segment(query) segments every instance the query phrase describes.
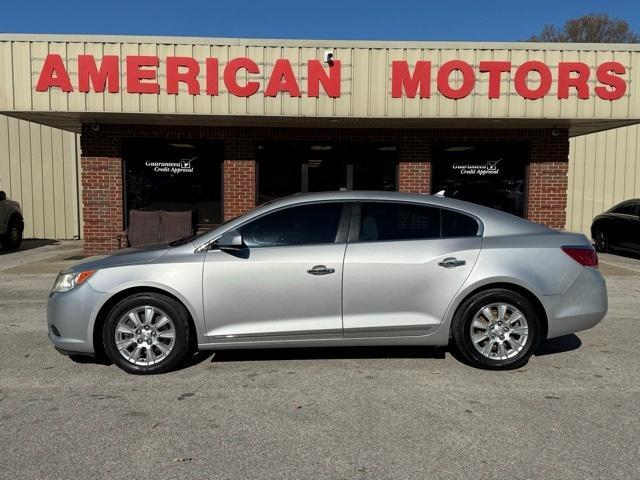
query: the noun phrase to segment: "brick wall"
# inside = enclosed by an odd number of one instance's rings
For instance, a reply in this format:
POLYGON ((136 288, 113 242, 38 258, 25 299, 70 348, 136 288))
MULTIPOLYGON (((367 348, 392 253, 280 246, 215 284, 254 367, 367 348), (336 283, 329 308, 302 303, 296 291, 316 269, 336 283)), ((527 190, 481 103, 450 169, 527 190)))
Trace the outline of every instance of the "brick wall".
POLYGON ((291 141, 295 140, 367 142, 388 142, 398 145, 398 190, 413 193, 429 193, 431 188, 431 153, 434 142, 479 142, 521 141, 530 143, 529 178, 527 189, 527 218, 557 228, 564 228, 565 217, 569 143, 567 130, 561 130, 555 137, 550 129, 482 129, 400 129, 300 128, 279 127, 274 128, 202 126, 131 125, 103 125, 96 131, 89 125, 83 125, 81 140, 85 252, 89 254, 102 253, 118 248, 118 238, 124 227, 122 160, 122 143, 124 138, 133 137, 207 139, 223 141, 224 145, 223 215, 226 220, 255 207, 256 165, 257 142, 274 140, 291 141))
POLYGON ((561 229, 565 228, 567 199, 568 177, 568 160, 569 150, 568 131, 559 131, 559 135, 534 139, 531 143, 530 158, 528 173, 527 218, 532 221, 544 224, 552 228, 561 229))
POLYGON ((119 157, 91 157, 82 155, 81 160, 82 180, 82 198, 84 221, 85 254, 90 255, 112 251, 119 248, 119 237, 122 233, 123 204, 122 177, 122 163, 119 157))

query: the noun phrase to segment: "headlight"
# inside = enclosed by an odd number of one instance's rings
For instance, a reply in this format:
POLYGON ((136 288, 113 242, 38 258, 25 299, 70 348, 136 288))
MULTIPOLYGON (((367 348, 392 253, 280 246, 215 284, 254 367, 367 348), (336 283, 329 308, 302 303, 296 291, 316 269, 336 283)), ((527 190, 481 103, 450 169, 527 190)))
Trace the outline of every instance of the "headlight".
POLYGON ((52 293, 56 293, 65 292, 69 291, 81 284, 96 272, 91 270, 89 271, 85 271, 73 273, 60 273, 56 279, 52 289, 52 293))

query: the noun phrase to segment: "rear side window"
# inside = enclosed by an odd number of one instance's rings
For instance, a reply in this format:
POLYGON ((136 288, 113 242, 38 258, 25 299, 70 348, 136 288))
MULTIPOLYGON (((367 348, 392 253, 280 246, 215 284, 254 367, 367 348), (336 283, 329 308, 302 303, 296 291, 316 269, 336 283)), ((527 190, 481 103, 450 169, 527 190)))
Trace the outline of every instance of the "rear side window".
POLYGON ((370 202, 372 203, 362 203, 359 241, 364 242, 412 240, 451 237, 477 236, 479 229, 479 224, 474 218, 459 212, 429 206, 399 203, 370 202))
POLYGON ((242 235, 243 240, 248 247, 266 247, 291 246, 317 244, 329 244, 335 242, 343 207, 343 203, 324 203, 289 207, 266 215, 248 223, 238 229, 242 235))
POLYGON ((438 238, 440 234, 440 209, 434 207, 399 203, 391 203, 373 202, 371 203, 363 203, 361 209, 361 220, 359 240, 363 242, 420 239, 438 238))
POLYGON ((442 237, 456 237, 475 236, 478 234, 479 226, 477 221, 473 217, 457 212, 444 209, 442 211, 442 237))

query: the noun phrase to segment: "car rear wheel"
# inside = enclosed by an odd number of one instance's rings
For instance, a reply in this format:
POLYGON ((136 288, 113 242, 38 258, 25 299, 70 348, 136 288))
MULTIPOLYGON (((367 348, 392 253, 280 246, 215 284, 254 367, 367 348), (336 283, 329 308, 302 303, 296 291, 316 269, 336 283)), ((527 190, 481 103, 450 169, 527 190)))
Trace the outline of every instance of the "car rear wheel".
POLYGON ((21 223, 19 219, 14 216, 9 220, 6 233, 1 242, 4 249, 9 250, 16 250, 20 247, 22 240, 22 232, 21 223))
POLYGON ((155 293, 139 293, 126 298, 118 303, 110 312, 103 327, 103 340, 106 354, 114 363, 127 372, 135 374, 152 374, 165 372, 174 368, 182 362, 189 351, 190 341, 189 315, 185 307, 171 297, 155 293))
POLYGON ((597 252, 603 253, 607 253, 609 250, 609 241, 608 237, 606 233, 600 230, 595 232, 594 236, 595 248, 597 252))
POLYGON ((540 341, 540 322, 535 309, 529 300, 518 293, 505 289, 496 288, 477 293, 465 301, 455 314, 452 326, 452 335, 456 348, 471 365, 487 369, 513 369, 524 365, 535 351, 540 341))

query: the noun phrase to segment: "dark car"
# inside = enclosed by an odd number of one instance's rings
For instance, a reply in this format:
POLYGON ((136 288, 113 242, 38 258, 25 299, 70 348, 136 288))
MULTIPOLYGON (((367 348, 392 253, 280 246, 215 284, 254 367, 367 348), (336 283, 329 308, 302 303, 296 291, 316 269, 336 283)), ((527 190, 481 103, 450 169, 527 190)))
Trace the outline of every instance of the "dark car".
POLYGON ((595 217, 591 229, 591 233, 597 252, 606 252, 614 250, 640 254, 640 199, 631 199, 618 204, 607 211, 595 217))

